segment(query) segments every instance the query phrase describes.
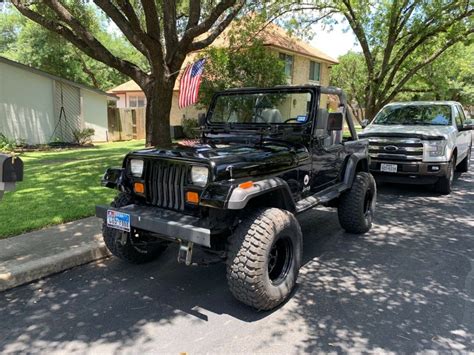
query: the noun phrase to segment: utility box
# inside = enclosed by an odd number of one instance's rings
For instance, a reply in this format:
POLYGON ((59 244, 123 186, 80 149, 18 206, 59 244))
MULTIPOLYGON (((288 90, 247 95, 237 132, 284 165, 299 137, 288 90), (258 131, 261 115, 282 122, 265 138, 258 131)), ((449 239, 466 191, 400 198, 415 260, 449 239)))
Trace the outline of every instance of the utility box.
POLYGON ((20 158, 4 154, 0 154, 0 199, 2 198, 4 191, 14 190, 16 182, 23 180, 23 163, 20 158))

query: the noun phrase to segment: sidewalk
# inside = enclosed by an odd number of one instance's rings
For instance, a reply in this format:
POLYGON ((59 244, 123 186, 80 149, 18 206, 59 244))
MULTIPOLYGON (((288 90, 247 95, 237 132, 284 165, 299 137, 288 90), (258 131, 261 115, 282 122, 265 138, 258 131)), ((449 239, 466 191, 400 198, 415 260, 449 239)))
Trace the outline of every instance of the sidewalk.
POLYGON ((0 240, 0 291, 8 289, 52 274, 108 256, 109 254, 102 240, 101 231, 101 220, 94 216, 84 219, 63 224, 32 232, 6 239, 0 240))

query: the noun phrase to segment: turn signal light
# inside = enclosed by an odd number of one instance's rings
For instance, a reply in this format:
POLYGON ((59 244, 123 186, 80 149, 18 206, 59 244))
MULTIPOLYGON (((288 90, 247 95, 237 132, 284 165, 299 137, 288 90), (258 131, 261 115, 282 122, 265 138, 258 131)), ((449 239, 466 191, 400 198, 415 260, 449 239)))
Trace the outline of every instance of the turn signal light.
POLYGON ((139 182, 135 182, 134 185, 134 191, 137 193, 143 194, 145 190, 144 185, 144 184, 139 182))
POLYGON ((199 200, 199 194, 196 192, 188 191, 186 194, 186 201, 189 203, 198 204, 199 200))
POLYGON ((253 181, 249 181, 239 184, 239 187, 243 189, 245 189, 253 187, 254 185, 253 181))

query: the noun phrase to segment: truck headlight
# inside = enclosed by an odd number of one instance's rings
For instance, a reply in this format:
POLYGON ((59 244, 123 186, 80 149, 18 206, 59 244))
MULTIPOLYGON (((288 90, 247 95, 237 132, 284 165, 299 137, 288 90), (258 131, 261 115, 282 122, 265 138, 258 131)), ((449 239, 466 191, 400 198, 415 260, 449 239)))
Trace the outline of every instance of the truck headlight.
POLYGON ((426 148, 429 156, 432 157, 440 157, 445 155, 446 148, 447 142, 446 140, 437 140, 435 141, 427 141, 426 144, 426 148))
POLYGON ((192 166, 191 171, 191 177, 192 183, 198 186, 204 186, 207 184, 208 180, 209 171, 207 167, 199 166, 192 166))
POLYGON ((140 159, 131 159, 130 162, 130 168, 131 172, 134 177, 141 177, 143 173, 144 161, 140 159))

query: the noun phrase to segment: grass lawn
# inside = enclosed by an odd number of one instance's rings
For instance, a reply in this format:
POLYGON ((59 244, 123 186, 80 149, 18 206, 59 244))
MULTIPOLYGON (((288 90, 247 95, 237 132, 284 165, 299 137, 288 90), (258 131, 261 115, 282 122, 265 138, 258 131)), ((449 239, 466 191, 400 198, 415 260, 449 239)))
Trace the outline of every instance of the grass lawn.
POLYGON ((120 166, 124 155, 131 150, 138 149, 144 147, 144 141, 122 142, 97 144, 92 148, 57 151, 23 153, 21 157, 25 164, 24 181, 16 184, 16 191, 6 193, 0 203, 0 238, 16 235, 28 231, 85 217, 94 215, 96 204, 107 203, 112 200, 116 192, 100 185, 100 179, 106 168, 112 166, 120 166))

